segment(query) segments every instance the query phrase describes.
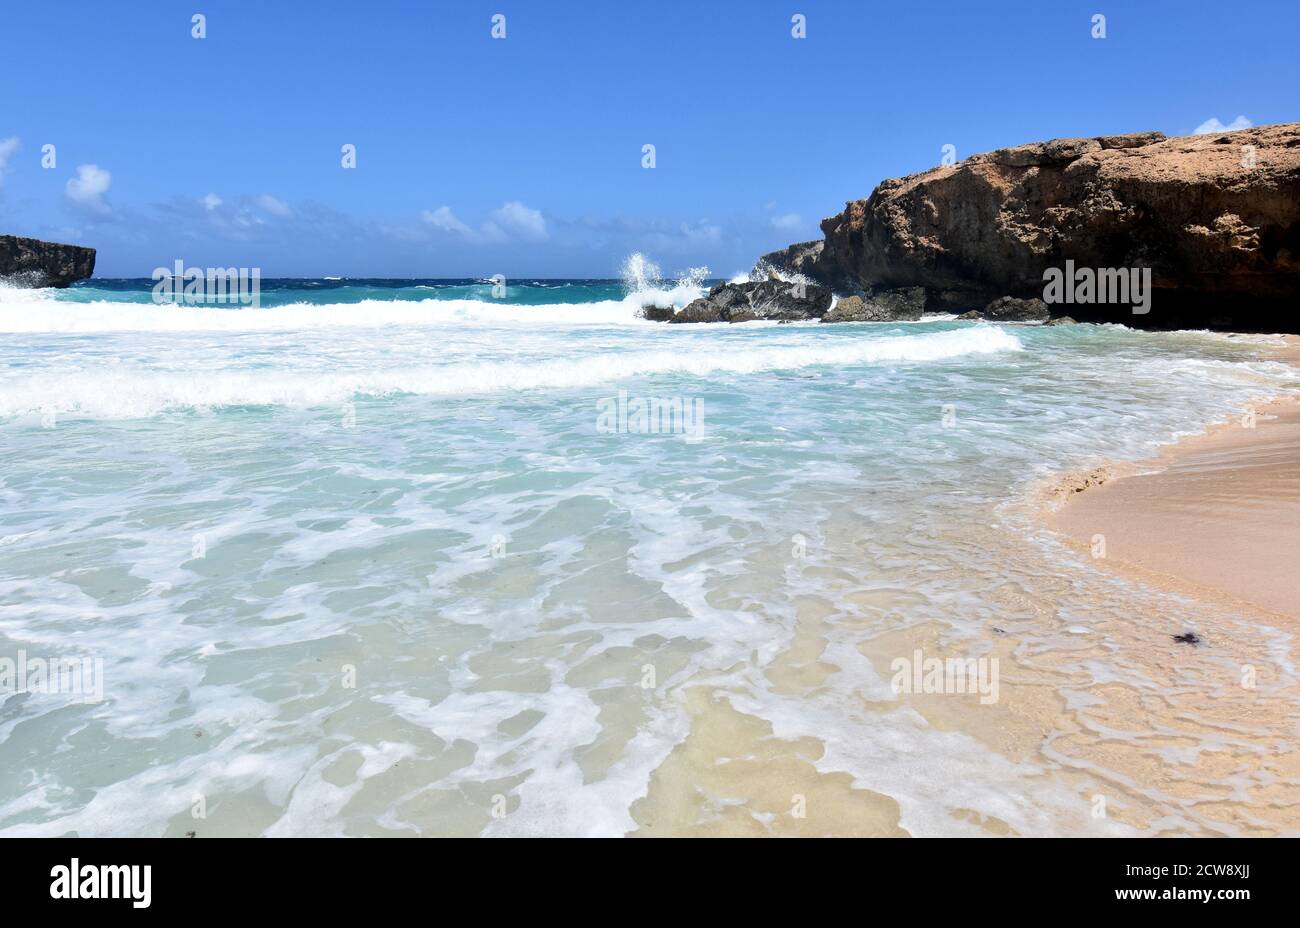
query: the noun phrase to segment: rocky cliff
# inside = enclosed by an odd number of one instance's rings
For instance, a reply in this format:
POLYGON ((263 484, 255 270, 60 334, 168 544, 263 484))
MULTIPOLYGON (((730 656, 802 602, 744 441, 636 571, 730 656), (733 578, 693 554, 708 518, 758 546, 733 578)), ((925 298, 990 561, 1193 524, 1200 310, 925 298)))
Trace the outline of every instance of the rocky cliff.
POLYGON ((762 259, 774 268, 801 273, 842 293, 868 293, 924 286, 927 312, 979 310, 1001 297, 1054 299, 1045 292, 1045 274, 1101 272, 1150 273, 1148 311, 1134 314, 1132 303, 1074 287, 1069 306, 1051 305, 1052 314, 1156 328, 1204 326, 1242 330, 1300 331, 1300 124, 1285 124, 1224 133, 1172 138, 1155 133, 1052 140, 974 155, 956 164, 882 182, 867 199, 848 202, 844 211, 823 221, 824 242, 799 243, 762 259))
POLYGON ((0 234, 0 279, 11 285, 34 287, 65 287, 78 280, 92 276, 97 253, 93 248, 49 242, 0 234))

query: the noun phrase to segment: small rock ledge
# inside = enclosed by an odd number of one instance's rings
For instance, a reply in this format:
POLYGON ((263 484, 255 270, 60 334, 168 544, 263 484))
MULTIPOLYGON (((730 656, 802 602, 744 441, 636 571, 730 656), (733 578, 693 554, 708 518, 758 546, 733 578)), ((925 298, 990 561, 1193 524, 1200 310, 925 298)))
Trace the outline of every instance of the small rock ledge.
POLYGON ((64 288, 77 281, 92 276, 96 259, 96 249, 80 246, 47 242, 39 240, 0 234, 0 280, 12 286, 39 288, 44 287, 64 288))

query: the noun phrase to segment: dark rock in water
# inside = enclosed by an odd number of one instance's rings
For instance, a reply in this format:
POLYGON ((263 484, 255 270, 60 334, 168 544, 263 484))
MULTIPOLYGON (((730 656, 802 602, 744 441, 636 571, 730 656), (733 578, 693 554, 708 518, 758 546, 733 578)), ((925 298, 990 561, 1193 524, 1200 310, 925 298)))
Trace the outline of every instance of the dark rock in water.
POLYGON ((821 319, 821 323, 856 322, 866 321, 866 308, 862 299, 855 295, 838 300, 834 305, 821 319))
POLYGON ((1040 322, 1044 324, 1070 324, 1076 322, 1071 317, 1062 317, 1056 321, 1049 321, 1049 310, 1044 302, 1035 298, 1023 299, 1011 297, 1002 297, 992 301, 983 310, 971 310, 957 315, 956 319, 966 321, 983 320, 993 322, 1040 322))
POLYGON ((735 305, 745 307, 749 306, 749 290, 758 284, 752 282, 743 284, 721 284, 712 288, 706 298, 720 307, 729 308, 735 305))
POLYGON ((911 288, 876 289, 868 293, 864 299, 869 313, 878 318, 890 320, 915 321, 921 319, 926 305, 926 290, 920 286, 911 288))
POLYGON ((0 234, 0 279, 12 285, 28 287, 67 287, 73 282, 92 276, 97 253, 93 248, 49 242, 0 234))
POLYGON ((761 260, 786 271, 801 273, 844 294, 905 287, 926 287, 928 311, 958 312, 1003 297, 1042 297, 1045 272, 1062 271, 1067 260, 1085 271, 1150 271, 1149 313, 1133 313, 1135 301, 1071 302, 1052 307, 1085 322, 1108 321, 1144 328, 1227 328, 1241 331, 1300 332, 1296 296, 1300 291, 1300 122, 1178 138, 1152 133, 1052 140, 970 156, 964 161, 881 182, 869 198, 848 202, 843 212, 823 221, 824 242, 801 242, 761 260))
POLYGON ((677 313, 668 321, 672 323, 701 323, 726 321, 725 308, 707 299, 701 298, 693 301, 677 313))
POLYGON ((696 300, 674 316, 673 322, 702 322, 766 320, 798 321, 819 318, 825 314, 832 300, 831 290, 820 286, 790 283, 776 279, 720 284, 711 289, 707 297, 696 300))
POLYGON ((1020 299, 1008 296, 997 299, 989 303, 982 312, 982 317, 990 321, 1007 322, 1046 322, 1050 317, 1050 313, 1046 304, 1040 298, 1020 299))
POLYGON ((1171 636, 1175 642, 1188 644, 1194 646, 1196 646, 1203 643, 1204 639, 1194 632, 1186 632, 1182 634, 1171 636))
POLYGON ((1077 320, 1069 316, 1060 316, 1049 320, 1044 325, 1049 326, 1072 325, 1077 324, 1077 320))
POLYGON ((852 295, 841 300, 821 319, 823 323, 846 322, 883 322, 919 320, 923 314, 927 295, 922 287, 885 290, 877 290, 866 293, 862 296, 852 295))
POLYGON ((774 320, 804 320, 821 318, 830 307, 833 297, 831 290, 822 286, 773 280, 769 280, 754 284, 738 285, 746 290, 750 309, 759 319, 774 320))
POLYGON ((663 322, 671 321, 676 311, 673 306, 663 307, 651 305, 647 305, 642 307, 641 316, 647 320, 663 322))

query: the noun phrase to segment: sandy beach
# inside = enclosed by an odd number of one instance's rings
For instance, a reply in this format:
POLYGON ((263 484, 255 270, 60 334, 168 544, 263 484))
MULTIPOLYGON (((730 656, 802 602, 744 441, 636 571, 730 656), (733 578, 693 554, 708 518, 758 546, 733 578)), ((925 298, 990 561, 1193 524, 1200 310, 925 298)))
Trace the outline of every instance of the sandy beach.
MULTIPOLYGON (((1136 465, 1098 468, 1090 474, 1069 476, 1058 491, 1057 505, 1047 514, 1047 523, 1107 565, 1139 577, 1143 581, 1214 601, 1224 600, 1300 621, 1300 573, 1296 569, 1296 556, 1300 549, 1300 404, 1290 397, 1249 408, 1240 417, 1168 446, 1158 458, 1136 465)), ((1300 359, 1300 348, 1293 337, 1277 357, 1295 365, 1300 359)))

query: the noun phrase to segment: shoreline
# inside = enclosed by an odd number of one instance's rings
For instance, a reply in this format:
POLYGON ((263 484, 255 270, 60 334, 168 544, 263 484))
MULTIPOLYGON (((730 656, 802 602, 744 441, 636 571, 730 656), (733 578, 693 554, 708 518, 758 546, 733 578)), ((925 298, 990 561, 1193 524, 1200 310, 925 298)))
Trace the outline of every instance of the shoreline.
MULTIPOLYGON (((1107 568, 1155 587, 1209 602, 1268 614, 1300 628, 1300 576, 1294 569, 1296 553, 1300 551, 1300 394, 1281 394, 1254 405, 1232 420, 1213 423, 1199 434, 1186 436, 1163 447, 1157 457, 1135 462, 1105 462, 1088 470, 1059 474, 1040 505, 1040 519, 1071 546, 1107 568)), ((1263 357, 1291 364, 1300 376, 1300 338, 1285 335, 1285 346, 1263 357)))

